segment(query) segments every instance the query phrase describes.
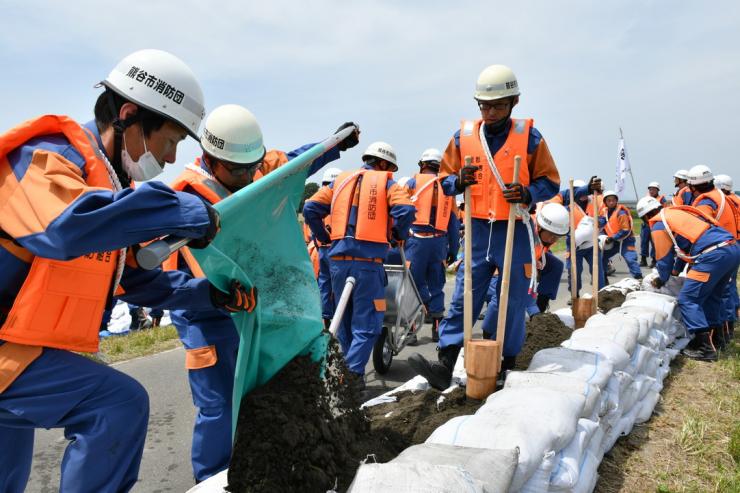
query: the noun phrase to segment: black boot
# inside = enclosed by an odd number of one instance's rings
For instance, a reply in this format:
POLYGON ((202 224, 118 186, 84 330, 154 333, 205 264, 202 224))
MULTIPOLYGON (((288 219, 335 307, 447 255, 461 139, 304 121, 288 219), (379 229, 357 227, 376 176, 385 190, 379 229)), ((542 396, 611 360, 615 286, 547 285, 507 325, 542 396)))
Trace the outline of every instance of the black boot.
POLYGON ((724 330, 723 326, 715 326, 711 328, 711 337, 713 345, 717 351, 724 350, 726 346, 726 342, 724 336, 724 330))
POLYGON ((728 343, 734 339, 734 323, 733 321, 729 321, 725 323, 727 328, 726 332, 726 336, 725 338, 728 343))
POLYGON ((642 267, 647 267, 648 265, 646 256, 641 256, 639 266, 642 267))
POLYGON ((655 268, 656 266, 656 262, 655 258, 652 258, 649 266, 651 268, 655 268))
POLYGON ((536 302, 536 304, 538 308, 541 313, 545 313, 548 309, 550 300, 548 296, 546 295, 538 294, 536 302))
POLYGON ((433 318, 432 321, 432 341, 434 342, 438 342, 439 340, 439 326, 442 319, 441 317, 439 318, 433 318))
POLYGON ((331 319, 327 319, 325 318, 323 319, 324 329, 328 331, 331 324, 331 319))
POLYGON ((411 355, 408 360, 409 364, 416 373, 426 378, 430 385, 434 388, 441 391, 447 389, 450 385, 452 377, 452 372, 459 353, 462 346, 451 345, 440 349, 438 353, 439 362, 431 362, 418 353, 411 355))
POLYGON ((715 348, 712 344, 711 337, 711 332, 708 328, 700 332, 695 332, 693 338, 682 352, 682 354, 692 359, 712 362, 717 360, 718 356, 715 348))

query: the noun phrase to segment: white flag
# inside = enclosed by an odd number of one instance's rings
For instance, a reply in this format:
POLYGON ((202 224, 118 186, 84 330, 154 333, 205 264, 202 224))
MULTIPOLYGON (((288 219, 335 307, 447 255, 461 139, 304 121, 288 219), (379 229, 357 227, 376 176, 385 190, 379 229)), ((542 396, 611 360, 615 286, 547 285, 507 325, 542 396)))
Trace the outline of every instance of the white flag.
POLYGON ((620 137, 618 145, 618 159, 616 173, 615 191, 619 194, 623 191, 625 187, 624 185, 627 172, 630 171, 630 165, 626 150, 623 136, 621 136, 621 129, 620 132, 620 137))

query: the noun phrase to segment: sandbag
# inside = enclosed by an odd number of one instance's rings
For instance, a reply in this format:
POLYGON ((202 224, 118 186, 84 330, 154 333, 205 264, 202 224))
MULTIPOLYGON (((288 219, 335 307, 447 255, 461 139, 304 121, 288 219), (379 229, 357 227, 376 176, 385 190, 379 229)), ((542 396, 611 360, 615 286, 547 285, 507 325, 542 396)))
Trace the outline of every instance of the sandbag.
MULTIPOLYGON (((619 417, 625 408, 621 402, 626 393, 629 386, 633 383, 634 379, 631 374, 623 371, 615 371, 612 375, 607 384, 605 390, 609 400, 609 411, 619 410, 619 417)), ((612 422, 611 415, 609 421, 612 422)))
POLYGON ((660 398, 660 393, 653 390, 650 390, 645 397, 640 403, 640 408, 635 418, 635 424, 641 424, 647 422, 651 417, 655 407, 660 398))
POLYGON ((562 347, 554 347, 538 351, 533 357, 527 371, 534 372, 543 372, 564 375, 597 385, 600 389, 604 388, 613 371, 613 364, 608 360, 595 353, 570 349, 562 347))
POLYGON ((607 324, 591 326, 574 331, 569 339, 575 340, 594 337, 603 338, 614 342, 624 349, 628 354, 632 354, 637 344, 637 339, 639 335, 639 330, 634 327, 628 327, 621 325, 605 323, 607 324))
MULTIPOLYGON (((615 326, 628 331, 631 333, 636 331, 638 343, 639 341, 640 343, 642 335, 641 322, 636 317, 619 315, 621 314, 613 313, 615 314, 595 314, 586 321, 584 328, 608 326, 615 326)), ((648 330, 646 326, 645 330, 648 330)))
POLYGON ((625 369, 625 371, 635 377, 639 374, 644 372, 647 361, 651 358, 656 356, 657 353, 653 350, 643 345, 638 344, 632 356, 628 365, 625 369))
POLYGON ((570 307, 566 307, 553 311, 552 314, 558 316, 565 325, 571 329, 575 329, 575 320, 570 307))
POLYGON ((630 358, 629 354, 621 347, 617 344, 607 339, 595 337, 585 337, 575 340, 571 339, 564 341, 561 346, 571 349, 587 351, 597 353, 611 362, 615 370, 622 370, 629 364, 630 358))
POLYGON ((638 343, 643 343, 646 341, 649 334, 649 330, 653 328, 655 317, 655 312, 651 310, 646 310, 641 307, 636 307, 619 307, 611 309, 606 315, 607 317, 615 319, 635 319, 639 325, 640 332, 638 338, 638 343))
POLYGON ((361 465, 357 472, 353 481, 349 488, 347 493, 457 493, 462 492, 481 493, 500 492, 506 490, 488 490, 483 483, 473 478, 468 472, 461 468, 450 466, 437 466, 424 463, 399 463, 391 462, 383 464, 374 463, 361 465))
POLYGON ((590 493, 594 490, 598 477, 597 472, 600 462, 590 451, 587 451, 585 455, 583 463, 581 466, 581 470, 579 480, 572 490, 572 493, 590 493))
POLYGON ((580 419, 577 425, 577 429, 574 437, 568 445, 557 454, 557 460, 551 474, 550 479, 551 489, 569 489, 574 487, 579 480, 580 468, 585 453, 595 432, 599 426, 598 422, 586 419, 580 419))
POLYGON ((598 410, 598 405, 601 399, 601 390, 597 385, 564 375, 552 373, 521 371, 516 371, 508 373, 504 388, 523 389, 527 389, 542 388, 555 391, 575 393, 581 395, 585 398, 584 409, 579 417, 586 418, 590 417, 598 410))
POLYGON ((534 473, 519 490, 510 489, 510 493, 540 493, 549 489, 550 479, 556 460, 556 453, 551 451, 546 454, 541 463, 534 473))
POLYGON ((435 466, 449 466, 459 468, 468 472, 473 479, 480 481, 486 491, 506 491, 509 487, 518 463, 519 452, 518 448, 506 449, 486 449, 454 446, 442 444, 424 443, 409 447, 390 462, 401 464, 413 464, 422 463, 435 466))
POLYGON ((520 451, 518 464, 511 486, 514 491, 520 489, 539 467, 546 453, 559 450, 571 440, 575 432, 577 417, 582 411, 585 401, 584 396, 541 389, 534 391, 530 389, 504 389, 491 395, 486 402, 474 415, 456 417, 436 429, 426 442, 480 448, 508 449, 518 447, 520 451))

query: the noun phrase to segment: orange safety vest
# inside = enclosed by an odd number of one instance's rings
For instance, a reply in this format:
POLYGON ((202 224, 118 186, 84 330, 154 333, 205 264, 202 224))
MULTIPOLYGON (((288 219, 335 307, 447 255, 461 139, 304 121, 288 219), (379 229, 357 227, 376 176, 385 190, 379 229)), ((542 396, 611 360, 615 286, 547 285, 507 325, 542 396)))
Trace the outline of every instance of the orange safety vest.
POLYGON ((311 261, 314 273, 316 279, 318 279, 320 268, 320 262, 318 249, 314 242, 308 242, 307 247, 308 253, 311 261))
POLYGON ((721 190, 715 188, 707 192, 699 195, 693 199, 692 206, 697 207, 700 201, 706 198, 714 202, 717 207, 711 215, 719 224, 719 226, 731 233, 736 238, 738 238, 738 219, 737 221, 738 212, 734 202, 727 197, 721 190))
POLYGON ((368 170, 363 169, 355 172, 343 172, 335 179, 330 214, 331 240, 339 240, 346 237, 351 213, 353 207, 357 208, 354 238, 358 240, 380 243, 388 243, 390 236, 391 221, 389 215, 387 197, 387 182, 392 176, 392 172, 368 170))
POLYGON ((669 237, 679 258, 691 263, 692 260, 688 253, 681 249, 674 238, 676 233, 686 238, 692 244, 696 243, 701 236, 713 225, 718 226, 717 221, 712 217, 693 207, 680 205, 661 209, 659 213, 653 216, 648 222, 651 227, 658 222, 663 222, 669 237))
POLYGON ((604 229, 608 236, 612 237, 622 230, 619 220, 619 211, 625 211, 628 219, 630 234, 626 237, 632 236, 633 220, 630 211, 628 208, 621 204, 617 204, 615 210, 609 218, 608 215, 608 210, 605 206, 602 210, 604 218, 608 220, 604 229))
POLYGON ((676 206, 685 205, 691 205, 689 204, 685 204, 682 198, 685 192, 690 192, 690 189, 687 185, 686 187, 682 187, 672 198, 672 204, 676 206))
MULTIPOLYGON (((472 207, 471 214, 473 218, 493 220, 508 220, 510 204, 504 199, 501 188, 492 170, 480 139, 480 132, 482 120, 463 121, 459 139, 461 156, 471 156, 473 164, 481 167, 476 173, 477 184, 471 186, 471 204, 466 204, 465 207, 472 207)), ((527 162, 527 152, 530 129, 533 125, 533 119, 512 119, 509 133, 505 142, 492 158, 494 164, 504 183, 509 183, 513 181, 514 159, 517 154, 522 157, 522 163, 517 181, 527 187, 530 183, 529 168, 527 162)))
POLYGON ((413 196, 411 198, 416 208, 416 218, 413 224, 423 226, 431 226, 437 230, 446 231, 449 223, 449 219, 453 208, 453 197, 445 195, 443 190, 439 183, 439 176, 431 174, 415 174, 416 185, 413 196), (431 212, 433 207, 436 207, 436 214, 432 223, 431 212))
MULTIPOLYGON (((98 352, 99 329, 105 307, 112 292, 119 262, 119 251, 91 253, 68 261, 55 260, 39 257, 33 257, 30 270, 17 295, 0 330, 0 339, 8 342, 31 346, 40 346, 84 352, 98 352)), ((0 167, 9 167, 8 154, 32 138, 55 134, 63 134, 70 143, 84 158, 85 184, 91 186, 114 190, 107 165, 98 147, 94 137, 75 121, 65 116, 46 115, 22 124, 0 137, 0 167)))
MULTIPOLYGON (((212 204, 215 204, 231 195, 230 191, 220 183, 217 179, 201 168, 201 157, 195 159, 194 163, 186 166, 185 169, 169 186, 174 190, 179 191, 183 191, 188 188, 192 189, 212 204)), ((205 277, 204 272, 188 247, 184 247, 172 253, 162 265, 163 270, 171 271, 178 269, 179 256, 181 255, 190 269, 194 277, 205 277)))

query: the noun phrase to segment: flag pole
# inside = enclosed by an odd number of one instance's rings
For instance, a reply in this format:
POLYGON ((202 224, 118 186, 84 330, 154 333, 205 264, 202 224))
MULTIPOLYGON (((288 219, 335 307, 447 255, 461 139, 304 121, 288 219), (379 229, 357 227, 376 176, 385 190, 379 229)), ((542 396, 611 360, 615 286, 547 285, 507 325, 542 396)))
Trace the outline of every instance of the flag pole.
MULTIPOLYGON (((633 187, 635 194, 635 198, 637 202, 640 199, 635 182, 634 177, 631 170, 631 163, 629 167, 627 170, 630 176, 633 187)), ((621 127, 619 127, 620 134, 620 138, 623 142, 624 139, 623 134, 621 127)), ((624 146, 625 148, 626 150, 626 146, 624 146)))

